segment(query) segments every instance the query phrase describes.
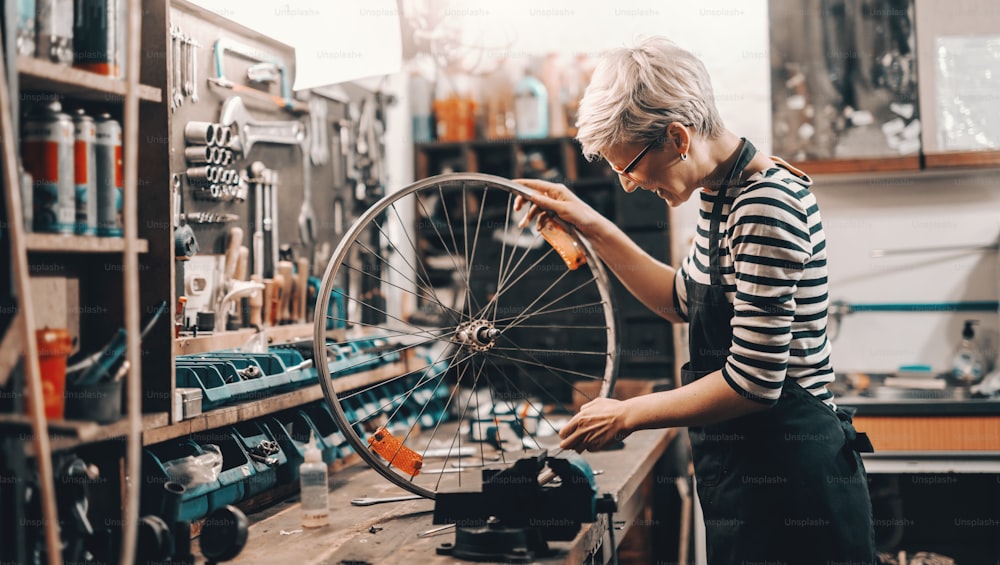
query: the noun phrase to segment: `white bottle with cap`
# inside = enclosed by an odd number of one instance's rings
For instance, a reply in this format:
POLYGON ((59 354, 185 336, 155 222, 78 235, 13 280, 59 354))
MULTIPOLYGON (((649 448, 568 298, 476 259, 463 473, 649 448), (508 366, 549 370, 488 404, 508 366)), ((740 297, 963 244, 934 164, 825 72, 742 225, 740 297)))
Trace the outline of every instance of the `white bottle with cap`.
POLYGON ((322 455, 311 432, 304 456, 304 462, 299 466, 300 484, 300 494, 303 517, 302 525, 309 528, 322 527, 329 524, 329 492, 327 466, 322 460, 322 455))

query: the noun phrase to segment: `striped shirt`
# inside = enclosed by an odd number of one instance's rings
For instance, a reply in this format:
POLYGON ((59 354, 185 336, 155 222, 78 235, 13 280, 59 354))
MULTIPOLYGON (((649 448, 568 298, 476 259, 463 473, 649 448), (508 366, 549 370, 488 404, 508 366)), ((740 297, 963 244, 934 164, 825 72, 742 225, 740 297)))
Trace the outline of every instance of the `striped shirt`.
MULTIPOLYGON (((725 380, 740 394, 751 399, 770 404, 777 402, 786 376, 832 407, 834 398, 825 385, 835 379, 830 359, 831 347, 826 335, 828 298, 826 241, 816 200, 809 188, 812 182, 807 175, 774 157, 779 166, 752 176, 745 185, 727 189, 720 225, 719 262, 723 285, 735 312, 731 322, 733 335, 728 357, 722 371, 725 380)), ((675 304, 686 321, 688 311, 685 280, 710 285, 708 239, 712 206, 721 193, 703 190, 696 237, 675 281, 675 304)))

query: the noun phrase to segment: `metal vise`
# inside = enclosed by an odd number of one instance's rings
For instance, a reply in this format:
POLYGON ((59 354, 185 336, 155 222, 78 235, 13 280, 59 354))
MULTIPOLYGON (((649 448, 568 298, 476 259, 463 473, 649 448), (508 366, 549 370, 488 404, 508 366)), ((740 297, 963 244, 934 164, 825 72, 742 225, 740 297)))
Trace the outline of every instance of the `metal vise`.
POLYGON ((611 495, 598 496, 593 472, 585 460, 575 455, 565 458, 549 458, 545 451, 539 455, 518 460, 511 468, 499 470, 483 469, 482 492, 457 491, 453 492, 438 492, 435 499, 434 524, 456 524, 456 545, 446 551, 459 558, 499 558, 519 560, 548 554, 547 542, 572 540, 578 533, 582 524, 596 522, 598 514, 615 512, 616 504, 611 495))

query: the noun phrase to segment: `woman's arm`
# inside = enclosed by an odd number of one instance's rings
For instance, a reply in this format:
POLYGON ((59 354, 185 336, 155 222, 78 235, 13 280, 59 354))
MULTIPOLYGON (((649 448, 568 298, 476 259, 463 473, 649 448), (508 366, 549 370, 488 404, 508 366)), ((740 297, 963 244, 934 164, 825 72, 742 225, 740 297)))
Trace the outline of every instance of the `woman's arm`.
POLYGON ((735 391, 723 378, 721 371, 716 371, 680 388, 643 395, 623 401, 605 398, 598 398, 584 405, 576 416, 560 431, 561 447, 581 452, 585 450, 597 451, 616 441, 621 441, 636 430, 670 427, 680 427, 712 424, 768 409, 769 405, 747 399, 735 391))
MULTIPOLYGON (((531 197, 532 208, 521 224, 526 225, 546 212, 553 213, 561 219, 571 224, 587 238, 596 253, 630 292, 653 312, 671 322, 680 323, 684 321, 676 311, 674 305, 674 286, 676 269, 657 260, 644 251, 617 226, 581 200, 564 185, 532 179, 519 179, 515 181, 536 191, 536 195, 531 197)), ((515 209, 519 210, 525 201, 520 196, 515 203, 515 209)))

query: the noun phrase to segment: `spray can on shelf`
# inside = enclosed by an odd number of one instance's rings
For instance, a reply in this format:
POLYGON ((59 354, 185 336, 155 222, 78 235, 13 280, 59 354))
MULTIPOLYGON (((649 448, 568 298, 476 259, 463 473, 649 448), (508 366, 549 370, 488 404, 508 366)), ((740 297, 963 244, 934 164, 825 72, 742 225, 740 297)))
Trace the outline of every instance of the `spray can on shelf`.
POLYGON ((22 168, 19 168, 19 176, 20 180, 22 212, 25 232, 29 232, 33 231, 33 176, 22 168))
POLYGON ((97 187, 96 182, 95 157, 96 126, 92 117, 85 115, 84 110, 78 109, 73 119, 74 125, 74 173, 76 208, 76 233, 83 235, 97 235, 97 187))
POLYGON ((74 11, 73 0, 36 0, 36 23, 37 29, 36 42, 36 56, 63 64, 71 64, 73 60, 73 43, 74 11))
POLYGON ((121 77, 124 19, 124 0, 76 0, 74 12, 74 55, 73 66, 99 74, 114 77, 121 77))
POLYGON ((121 237, 123 233, 122 218, 122 201, 123 185, 122 162, 122 132, 120 124, 105 112, 96 121, 95 162, 97 202, 97 235, 104 237, 121 237))
POLYGON ((33 198, 33 225, 35 231, 72 234, 75 229, 76 211, 74 177, 74 125, 70 116, 62 112, 60 102, 52 102, 24 120, 22 141, 22 157, 26 171, 32 175, 34 181, 33 198))
POLYGON ((19 55, 34 56, 36 48, 36 5, 35 0, 18 0, 18 12, 16 36, 16 50, 19 55))

